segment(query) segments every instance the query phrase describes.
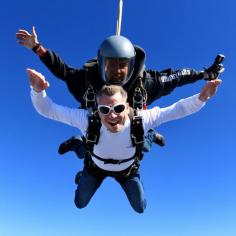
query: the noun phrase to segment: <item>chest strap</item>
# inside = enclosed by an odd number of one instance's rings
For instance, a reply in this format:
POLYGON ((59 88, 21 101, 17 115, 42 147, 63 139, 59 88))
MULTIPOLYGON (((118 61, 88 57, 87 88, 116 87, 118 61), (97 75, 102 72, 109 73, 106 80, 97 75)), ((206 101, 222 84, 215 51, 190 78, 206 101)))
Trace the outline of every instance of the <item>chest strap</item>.
POLYGON ((93 153, 91 153, 89 154, 99 160, 104 162, 104 164, 121 164, 127 162, 136 158, 137 157, 136 153, 134 154, 135 155, 129 158, 120 160, 114 159, 105 159, 100 157, 93 153))

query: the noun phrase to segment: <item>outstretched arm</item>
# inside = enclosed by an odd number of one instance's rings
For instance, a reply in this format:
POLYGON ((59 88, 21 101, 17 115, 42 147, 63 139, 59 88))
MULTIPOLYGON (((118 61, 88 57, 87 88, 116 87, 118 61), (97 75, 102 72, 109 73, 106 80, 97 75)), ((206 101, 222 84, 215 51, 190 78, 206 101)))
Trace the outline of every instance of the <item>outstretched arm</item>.
POLYGON ((172 71, 171 69, 164 72, 151 71, 147 71, 147 77, 145 80, 145 88, 147 92, 148 96, 148 100, 147 103, 150 104, 161 97, 170 94, 175 88, 195 82, 203 79, 203 73, 199 71, 197 71, 193 69, 184 69, 176 71, 172 71))
POLYGON ((170 107, 162 108, 161 111, 161 123, 171 120, 179 119, 192 114, 200 110, 210 98, 214 96, 216 92, 218 87, 221 83, 222 81, 218 79, 212 81, 208 81, 201 90, 199 94, 183 99, 182 99, 171 106, 170 107))
POLYGON ((17 42, 27 48, 31 49, 38 55, 40 59, 49 70, 58 78, 66 82, 68 88, 70 92, 78 102, 83 103, 83 97, 86 90, 87 83, 85 74, 84 70, 76 69, 66 64, 56 53, 49 49, 46 49, 39 43, 35 27, 32 27, 32 33, 31 33, 24 29, 20 29, 16 34, 17 42))
POLYGON ((173 120, 179 119, 192 114, 200 110, 210 98, 214 96, 216 92, 218 87, 221 83, 221 80, 217 79, 216 80, 208 81, 202 89, 200 93, 188 98, 182 99, 170 106, 163 108, 154 107, 154 108, 148 111, 152 114, 150 114, 149 123, 150 121, 151 127, 156 127, 163 123, 173 120))
POLYGON ((80 71, 67 65, 56 53, 49 49, 44 48, 42 44, 38 42, 38 37, 34 25, 32 28, 32 33, 31 33, 24 29, 19 29, 16 35, 17 42, 22 45, 29 49, 31 49, 38 55, 40 59, 51 72, 57 77, 67 82, 68 79, 72 79, 70 77, 79 72, 80 71))
POLYGON ((82 109, 72 108, 67 107, 59 105, 53 102, 47 95, 45 91, 49 86, 49 83, 46 81, 44 76, 40 73, 32 69, 27 69, 30 84, 32 89, 31 90, 31 96, 32 102, 37 112, 43 116, 53 120, 59 121, 78 128, 82 131, 87 127, 87 111, 82 109))
POLYGON ((148 104, 152 103, 155 100, 161 97, 169 94, 176 88, 190 83, 194 83, 195 81, 204 79, 205 80, 213 80, 217 78, 219 74, 224 71, 224 67, 221 63, 225 60, 223 55, 217 55, 213 64, 208 68, 202 71, 197 71, 193 69, 184 69, 176 71, 173 71, 170 69, 159 73, 155 71, 147 71, 148 76, 145 81, 145 88, 148 94, 148 104))

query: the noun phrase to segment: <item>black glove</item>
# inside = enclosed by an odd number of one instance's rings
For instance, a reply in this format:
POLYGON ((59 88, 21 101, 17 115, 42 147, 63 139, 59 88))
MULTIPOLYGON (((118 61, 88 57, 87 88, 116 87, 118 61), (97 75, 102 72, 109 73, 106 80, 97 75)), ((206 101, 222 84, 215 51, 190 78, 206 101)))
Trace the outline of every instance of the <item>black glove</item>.
POLYGON ((209 81, 212 80, 216 79, 219 75, 221 73, 224 71, 224 67, 222 63, 225 57, 224 55, 220 54, 215 58, 215 60, 214 62, 209 68, 205 68, 204 71, 204 79, 209 81))

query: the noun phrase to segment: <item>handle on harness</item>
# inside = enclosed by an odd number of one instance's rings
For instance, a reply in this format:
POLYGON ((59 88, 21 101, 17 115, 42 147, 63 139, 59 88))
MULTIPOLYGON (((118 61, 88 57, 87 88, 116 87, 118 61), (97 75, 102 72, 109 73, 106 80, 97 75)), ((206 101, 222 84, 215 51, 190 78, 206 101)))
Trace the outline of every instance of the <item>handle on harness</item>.
POLYGON ((93 90, 92 86, 89 86, 84 96, 85 104, 87 109, 91 109, 92 110, 96 109, 96 97, 94 89, 93 90))
POLYGON ((143 109, 144 103, 144 99, 141 89, 138 87, 136 87, 134 92, 133 99, 133 108, 136 109, 143 109))

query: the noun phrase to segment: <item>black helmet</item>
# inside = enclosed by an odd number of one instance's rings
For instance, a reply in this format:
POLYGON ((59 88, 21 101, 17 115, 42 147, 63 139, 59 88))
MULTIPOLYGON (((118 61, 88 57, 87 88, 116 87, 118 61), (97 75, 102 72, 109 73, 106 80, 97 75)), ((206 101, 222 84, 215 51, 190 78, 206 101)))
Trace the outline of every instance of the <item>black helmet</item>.
POLYGON ((100 74, 103 80, 107 83, 118 83, 122 85, 124 85, 130 78, 132 74, 134 69, 135 59, 135 50, 133 44, 126 38, 122 36, 120 36, 115 35, 109 37, 104 40, 99 49, 98 54, 98 59, 100 74), (117 82, 113 80, 113 82, 108 78, 105 63, 107 59, 113 59, 124 60, 127 62, 128 66, 128 72, 126 76, 120 81, 117 82))

